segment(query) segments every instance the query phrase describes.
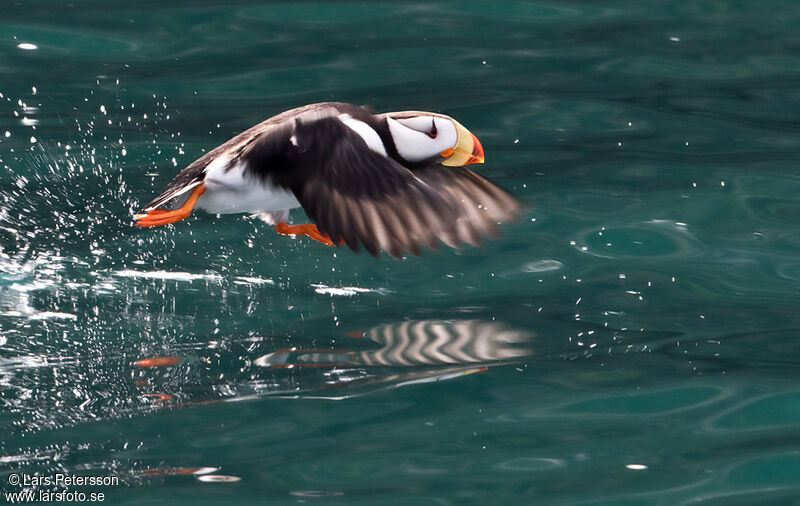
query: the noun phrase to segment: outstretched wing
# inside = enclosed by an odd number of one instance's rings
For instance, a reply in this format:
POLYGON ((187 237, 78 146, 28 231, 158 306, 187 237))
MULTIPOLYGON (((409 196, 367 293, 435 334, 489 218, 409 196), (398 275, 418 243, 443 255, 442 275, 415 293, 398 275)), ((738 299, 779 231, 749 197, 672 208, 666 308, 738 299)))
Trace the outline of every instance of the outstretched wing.
POLYGON ((440 195, 444 196, 456 205, 458 217, 456 223, 455 237, 441 237, 446 244, 456 247, 460 241, 478 246, 482 236, 496 237, 499 235, 498 222, 514 221, 522 211, 523 205, 512 195, 479 174, 465 167, 449 167, 438 164, 414 172, 415 175, 430 186, 440 195))
POLYGON ((440 240, 454 247, 462 242, 477 243, 481 235, 495 233, 495 221, 512 218, 520 207, 516 200, 487 180, 467 169, 436 166, 417 171, 412 171, 369 147, 362 137, 335 117, 327 117, 308 122, 297 121, 291 142, 294 146, 286 171, 271 171, 274 182, 291 189, 312 221, 335 242, 343 241, 356 252, 360 245, 376 257, 381 249, 396 257, 407 251, 419 256, 421 246, 438 247, 440 240))
MULTIPOLYGON (((286 111, 262 122, 237 135, 228 141, 205 154, 180 171, 170 182, 160 194, 145 206, 145 210, 161 207, 177 197, 181 196, 204 181, 206 167, 219 157, 225 155, 234 159, 254 146, 267 151, 269 156, 282 155, 285 151, 294 117, 313 119, 328 116, 334 116, 339 113, 339 109, 348 106, 348 104, 326 102, 307 105, 286 111)), ((354 106, 349 106, 354 109, 359 109, 354 106)))

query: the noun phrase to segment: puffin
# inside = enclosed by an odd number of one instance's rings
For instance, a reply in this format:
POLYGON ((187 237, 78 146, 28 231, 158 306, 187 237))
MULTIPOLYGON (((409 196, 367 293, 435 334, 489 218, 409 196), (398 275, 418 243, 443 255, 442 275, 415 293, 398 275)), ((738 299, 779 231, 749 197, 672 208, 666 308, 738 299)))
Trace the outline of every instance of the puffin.
POLYGON ((423 246, 436 250, 442 243, 457 249, 461 244, 480 245, 484 236, 497 237, 499 224, 517 218, 523 206, 512 194, 465 166, 484 162, 484 150, 477 137, 449 115, 422 111, 406 111, 377 114, 369 108, 340 102, 322 102, 291 109, 259 123, 198 158, 178 173, 160 194, 134 216, 135 224, 142 227, 165 225, 188 217, 195 207, 213 214, 250 213, 261 217, 280 234, 303 235, 330 246, 346 245, 356 253, 361 247, 377 258, 382 250, 397 258, 407 253, 419 256, 423 246), (287 224, 290 210, 301 206, 312 223, 287 224))

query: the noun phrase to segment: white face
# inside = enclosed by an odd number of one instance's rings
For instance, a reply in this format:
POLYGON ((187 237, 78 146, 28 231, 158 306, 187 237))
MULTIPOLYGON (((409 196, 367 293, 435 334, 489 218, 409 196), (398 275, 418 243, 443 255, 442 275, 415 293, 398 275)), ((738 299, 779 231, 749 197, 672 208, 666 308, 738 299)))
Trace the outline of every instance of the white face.
POLYGON ((404 159, 411 162, 417 162, 439 156, 441 152, 455 147, 458 139, 456 127, 453 121, 448 118, 437 116, 422 115, 413 117, 394 119, 387 116, 387 120, 392 137, 399 155, 404 159))

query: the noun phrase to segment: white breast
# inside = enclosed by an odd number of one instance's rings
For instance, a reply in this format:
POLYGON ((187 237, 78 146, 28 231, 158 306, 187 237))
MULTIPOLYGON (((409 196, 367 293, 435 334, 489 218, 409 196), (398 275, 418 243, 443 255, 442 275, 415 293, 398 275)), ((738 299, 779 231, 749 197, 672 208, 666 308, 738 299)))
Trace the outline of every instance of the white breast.
POLYGON ((219 157, 207 166, 205 181, 206 191, 197 201, 196 206, 214 214, 249 213, 281 211, 301 206, 292 192, 276 186, 268 181, 245 174, 246 165, 240 162, 230 167, 230 158, 219 157))

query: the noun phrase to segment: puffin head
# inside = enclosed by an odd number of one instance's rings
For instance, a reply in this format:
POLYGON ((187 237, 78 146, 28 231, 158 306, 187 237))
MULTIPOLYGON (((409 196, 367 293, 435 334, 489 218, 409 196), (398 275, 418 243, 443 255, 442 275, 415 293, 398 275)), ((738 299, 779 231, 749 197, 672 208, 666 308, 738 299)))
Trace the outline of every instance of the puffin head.
POLYGON ((440 163, 446 166, 461 166, 467 164, 484 162, 484 151, 477 137, 451 117, 435 113, 416 111, 391 112, 385 115, 390 133, 398 154, 405 161, 415 163, 430 161, 440 163))

